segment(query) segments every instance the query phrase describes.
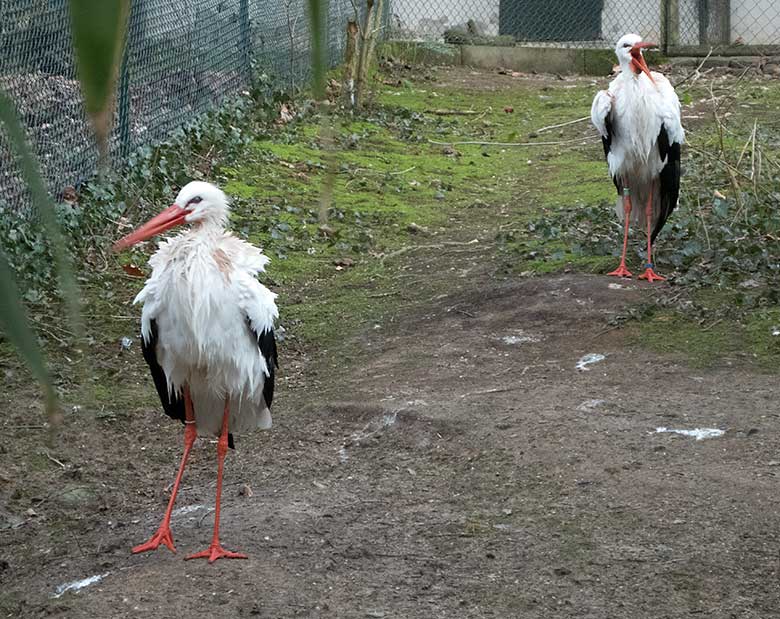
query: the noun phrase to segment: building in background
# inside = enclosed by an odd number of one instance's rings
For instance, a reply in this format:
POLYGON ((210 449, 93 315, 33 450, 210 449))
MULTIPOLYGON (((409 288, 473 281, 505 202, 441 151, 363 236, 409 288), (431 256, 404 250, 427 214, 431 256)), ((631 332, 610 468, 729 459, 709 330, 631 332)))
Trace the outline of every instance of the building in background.
POLYGON ((708 47, 719 45, 767 46, 780 44, 780 2, 773 0, 666 0, 657 3, 643 0, 390 0, 390 25, 395 37, 422 40, 441 40, 444 32, 453 28, 481 35, 509 34, 521 42, 539 44, 575 44, 580 46, 611 47, 618 38, 627 32, 635 32, 668 48, 708 47))

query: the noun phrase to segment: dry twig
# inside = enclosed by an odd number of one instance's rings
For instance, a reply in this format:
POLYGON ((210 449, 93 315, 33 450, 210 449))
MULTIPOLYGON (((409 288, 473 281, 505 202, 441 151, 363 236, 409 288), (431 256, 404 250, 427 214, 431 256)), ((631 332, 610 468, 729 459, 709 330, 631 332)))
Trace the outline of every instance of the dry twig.
POLYGON ((584 117, 562 123, 544 127, 539 129, 534 132, 538 134, 543 132, 549 130, 560 128, 571 125, 590 120, 590 116, 584 117))
MULTIPOLYGON (((579 138, 568 140, 548 142, 527 142, 523 143, 511 142, 468 141, 462 141, 446 142, 433 140, 429 139, 428 142, 432 144, 448 146, 465 145, 495 146, 504 147, 550 146, 576 145, 574 144, 583 145, 597 142, 597 138, 590 138, 579 138)), ((602 139, 599 136, 598 140, 602 139)))

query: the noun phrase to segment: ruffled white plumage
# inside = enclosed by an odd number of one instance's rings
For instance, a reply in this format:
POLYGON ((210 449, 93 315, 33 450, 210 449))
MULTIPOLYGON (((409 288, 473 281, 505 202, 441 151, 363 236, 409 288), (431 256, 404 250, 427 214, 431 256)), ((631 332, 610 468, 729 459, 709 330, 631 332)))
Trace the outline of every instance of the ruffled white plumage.
MULTIPOLYGON (((659 155, 658 139, 663 125, 667 133, 670 143, 684 143, 679 100, 669 80, 660 73, 651 72, 655 84, 645 74, 635 75, 625 67, 610 84, 607 90, 599 91, 594 98, 591 109, 591 121, 603 138, 609 137, 608 123, 612 137, 607 159, 610 175, 618 179, 630 179, 630 189, 634 207, 631 218, 638 222, 644 217, 644 205, 652 193, 654 211, 659 207, 658 187, 654 183, 667 162, 659 155)), ((619 218, 623 218, 622 198, 618 197, 615 208, 619 218)))
POLYGON ((256 276, 264 271, 269 259, 259 249, 223 231, 195 229, 162 242, 150 261, 153 272, 134 302, 144 304, 142 315, 142 337, 149 342, 152 320, 156 321, 158 333, 156 351, 157 360, 165 373, 170 393, 180 393, 185 385, 189 385, 193 401, 196 424, 200 433, 219 434, 226 396, 230 398, 231 410, 229 428, 232 433, 271 427, 271 416, 263 396, 263 388, 272 360, 265 359, 249 326, 257 333, 272 329, 278 314, 275 302, 276 295, 257 281, 256 276))

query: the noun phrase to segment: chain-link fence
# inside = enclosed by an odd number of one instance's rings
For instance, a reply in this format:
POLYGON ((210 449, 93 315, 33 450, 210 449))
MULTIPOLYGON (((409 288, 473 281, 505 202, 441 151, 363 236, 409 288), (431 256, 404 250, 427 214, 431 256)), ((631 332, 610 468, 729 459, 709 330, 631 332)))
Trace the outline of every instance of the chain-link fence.
MULTIPOLYGON (((310 66, 310 37, 305 0, 133 0, 125 54, 119 80, 114 129, 110 140, 115 164, 135 148, 161 141, 174 130, 249 85, 253 71, 265 72, 290 85, 300 85, 307 79, 310 66)), ((13 98, 34 149, 41 162, 43 174, 53 195, 93 174, 98 157, 90 129, 84 113, 71 47, 68 0, 0 0, 0 87, 13 98)), ((28 208, 26 188, 0 131, 0 210, 23 216, 28 208)), ((329 0, 328 45, 332 64, 341 58, 346 20, 356 14, 351 0, 329 0)))
POLYGON ((667 53, 690 54, 706 53, 712 47, 718 47, 722 53, 780 53, 780 2, 775 0, 621 0, 390 0, 390 37, 419 40, 467 40, 470 35, 483 42, 485 38, 504 35, 506 39, 526 44, 611 48, 620 36, 629 32, 635 32, 663 47, 667 53))

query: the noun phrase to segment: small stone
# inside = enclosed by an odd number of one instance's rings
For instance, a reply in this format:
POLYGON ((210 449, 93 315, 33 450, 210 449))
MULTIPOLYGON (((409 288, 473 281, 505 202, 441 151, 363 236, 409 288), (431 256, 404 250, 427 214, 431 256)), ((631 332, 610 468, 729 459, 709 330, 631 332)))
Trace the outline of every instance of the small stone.
POLYGON ((323 235, 327 237, 333 237, 337 231, 327 224, 321 224, 318 228, 319 232, 323 235))
POLYGON ((73 508, 78 508, 97 503, 98 497, 91 489, 83 486, 71 486, 57 496, 57 501, 65 506, 73 508))
POLYGON ((426 227, 420 225, 412 222, 406 226, 407 231, 413 234, 430 235, 430 230, 426 227))
POLYGON ((253 493, 250 485, 245 483, 239 486, 238 493, 239 496, 247 497, 252 497, 253 493))

